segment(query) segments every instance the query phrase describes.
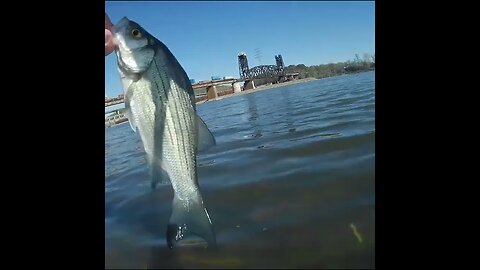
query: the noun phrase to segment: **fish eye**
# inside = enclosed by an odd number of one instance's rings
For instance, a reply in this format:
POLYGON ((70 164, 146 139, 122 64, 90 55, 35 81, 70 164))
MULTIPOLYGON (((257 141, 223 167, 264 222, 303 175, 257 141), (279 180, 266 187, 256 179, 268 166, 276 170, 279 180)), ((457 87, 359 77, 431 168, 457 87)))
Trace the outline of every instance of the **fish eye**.
POLYGON ((131 32, 133 36, 133 37, 137 38, 141 38, 141 36, 142 36, 140 31, 137 29, 133 29, 131 32))

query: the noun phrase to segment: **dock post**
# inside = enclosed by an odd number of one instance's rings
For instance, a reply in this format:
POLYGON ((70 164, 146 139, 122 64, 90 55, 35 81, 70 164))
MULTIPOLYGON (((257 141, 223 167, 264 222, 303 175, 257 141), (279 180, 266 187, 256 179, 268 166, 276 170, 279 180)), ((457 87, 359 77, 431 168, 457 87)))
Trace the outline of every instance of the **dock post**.
POLYGON ((244 86, 244 90, 248 90, 255 89, 255 85, 253 80, 246 80, 244 86))
POLYGON ((234 82, 232 85, 233 93, 237 93, 241 92, 241 90, 240 83, 238 82, 234 82))
POLYGON ((214 85, 212 85, 207 87, 207 97, 209 100, 212 99, 216 99, 218 96, 216 89, 216 86, 214 85))

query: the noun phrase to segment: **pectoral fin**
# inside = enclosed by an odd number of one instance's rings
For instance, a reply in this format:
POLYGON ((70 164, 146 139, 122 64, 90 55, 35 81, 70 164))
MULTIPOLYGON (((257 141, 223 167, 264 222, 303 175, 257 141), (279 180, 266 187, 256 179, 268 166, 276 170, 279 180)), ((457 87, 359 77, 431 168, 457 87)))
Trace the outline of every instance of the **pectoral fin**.
POLYGON ((133 114, 132 109, 135 105, 133 100, 131 98, 133 90, 129 89, 126 90, 124 99, 125 109, 124 114, 128 120, 131 127, 134 132, 137 132, 136 127, 136 122, 133 114))

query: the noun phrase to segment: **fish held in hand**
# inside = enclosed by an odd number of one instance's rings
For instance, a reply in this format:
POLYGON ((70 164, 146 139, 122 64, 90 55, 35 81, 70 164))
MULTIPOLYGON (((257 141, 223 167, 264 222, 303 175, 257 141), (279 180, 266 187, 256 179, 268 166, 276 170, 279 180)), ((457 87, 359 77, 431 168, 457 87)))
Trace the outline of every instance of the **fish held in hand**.
POLYGON ((194 92, 187 74, 172 53, 166 46, 137 23, 124 17, 113 28, 118 66, 124 92, 125 114, 133 130, 140 136, 146 155, 152 188, 159 183, 171 183, 174 193, 172 212, 167 229, 167 243, 170 248, 183 245, 205 244, 211 247, 216 245, 214 229, 200 191, 198 181, 196 156, 198 152, 215 145, 215 139, 201 118, 197 115, 194 92))

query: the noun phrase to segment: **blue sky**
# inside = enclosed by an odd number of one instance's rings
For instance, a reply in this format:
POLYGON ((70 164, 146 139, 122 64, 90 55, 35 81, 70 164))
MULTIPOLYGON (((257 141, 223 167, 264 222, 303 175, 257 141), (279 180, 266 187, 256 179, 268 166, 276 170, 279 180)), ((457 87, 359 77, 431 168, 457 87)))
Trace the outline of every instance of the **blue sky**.
MULTIPOLYGON (((239 77, 237 58, 239 52, 247 53, 250 68, 261 64, 275 64, 275 55, 281 54, 286 65, 298 64, 313 65, 352 60, 357 52, 361 56, 365 53, 375 54, 375 14, 373 1, 358 2, 354 1, 350 2, 272 1, 240 1, 198 2, 194 1, 144 2, 107 2, 105 6, 107 13, 114 24, 124 16, 137 22, 169 47, 191 79, 198 81, 210 79, 211 76, 228 76, 239 77), (255 58, 256 50, 261 52, 261 60, 255 58)), ((120 80, 116 68, 116 60, 113 54, 105 58, 106 67, 105 74, 106 83, 105 90, 109 97, 116 96, 122 92, 120 80)))

